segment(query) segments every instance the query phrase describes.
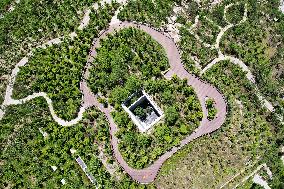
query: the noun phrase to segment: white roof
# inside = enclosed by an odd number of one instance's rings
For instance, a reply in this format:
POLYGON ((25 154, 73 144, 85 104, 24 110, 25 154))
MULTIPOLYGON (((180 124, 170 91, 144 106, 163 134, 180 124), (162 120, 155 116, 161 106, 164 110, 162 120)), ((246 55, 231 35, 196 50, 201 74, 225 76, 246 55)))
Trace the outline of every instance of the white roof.
POLYGON ((64 186, 66 182, 65 179, 61 179, 61 182, 64 186))

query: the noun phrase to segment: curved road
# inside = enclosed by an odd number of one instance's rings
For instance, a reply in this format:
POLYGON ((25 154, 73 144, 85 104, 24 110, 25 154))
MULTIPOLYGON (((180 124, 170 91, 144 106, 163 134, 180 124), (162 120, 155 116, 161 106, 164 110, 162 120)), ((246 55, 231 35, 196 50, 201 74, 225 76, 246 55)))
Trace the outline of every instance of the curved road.
POLYGON ((93 61, 97 54, 96 50, 100 45, 100 39, 107 37, 107 34, 112 33, 117 30, 128 27, 134 27, 142 30, 149 34, 154 39, 161 44, 166 51, 170 66, 170 70, 166 73, 165 78, 170 79, 175 74, 182 79, 187 79, 189 85, 194 88, 200 101, 204 115, 199 127, 190 135, 183 140, 181 142, 179 147, 174 147, 169 151, 164 154, 150 166, 146 168, 138 170, 130 167, 123 158, 118 148, 118 140, 115 134, 117 132, 118 128, 111 115, 112 107, 104 108, 97 100, 88 87, 84 79, 81 84, 81 89, 84 95, 84 107, 96 106, 105 114, 109 122, 110 126, 111 142, 115 158, 127 173, 135 180, 141 183, 149 183, 153 181, 157 175, 159 170, 164 162, 171 156, 181 148, 193 140, 203 135, 208 134, 220 128, 223 123, 224 123, 226 115, 226 103, 223 96, 219 93, 217 89, 209 84, 204 82, 195 76, 188 73, 184 68, 180 56, 179 51, 173 40, 167 37, 160 32, 148 26, 127 22, 123 22, 119 24, 111 25, 108 30, 105 31, 95 40, 89 56, 88 63, 84 77, 86 79, 89 74, 88 68, 90 67, 90 63, 93 61), (217 114, 215 119, 211 121, 207 120, 207 111, 205 101, 207 97, 214 99, 217 110, 217 114))

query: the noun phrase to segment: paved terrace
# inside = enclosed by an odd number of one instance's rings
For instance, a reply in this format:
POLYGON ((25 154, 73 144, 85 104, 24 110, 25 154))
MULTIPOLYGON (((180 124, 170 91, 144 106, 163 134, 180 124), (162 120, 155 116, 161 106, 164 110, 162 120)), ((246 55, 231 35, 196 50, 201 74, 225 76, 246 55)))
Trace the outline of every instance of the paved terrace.
POLYGON ((149 34, 154 39, 162 45, 166 52, 170 65, 170 69, 165 76, 168 80, 175 74, 182 79, 187 79, 189 85, 193 87, 200 101, 204 115, 199 127, 190 135, 183 140, 181 142, 179 147, 173 147, 171 150, 164 154, 149 167, 142 169, 135 169, 129 166, 123 158, 118 148, 118 140, 115 134, 117 132, 118 128, 111 115, 112 107, 105 108, 100 104, 87 86, 86 82, 82 80, 81 86, 84 96, 84 107, 96 106, 105 114, 109 122, 110 126, 111 142, 115 158, 127 173, 135 180, 141 183, 149 183, 153 181, 157 175, 159 170, 164 162, 181 148, 193 140, 203 135, 211 133, 221 127, 225 120, 226 114, 226 103, 223 96, 218 91, 216 88, 194 76, 186 71, 182 63, 178 49, 173 40, 164 35, 159 31, 144 25, 126 22, 124 22, 113 25, 107 30, 101 33, 101 35, 95 40, 89 56, 88 63, 84 77, 87 78, 89 74, 88 68, 90 67, 90 63, 93 61, 97 54, 96 50, 100 45, 100 39, 107 37, 107 34, 112 33, 123 28, 130 27, 134 27, 142 30, 149 34), (205 103, 207 97, 214 99, 218 111, 215 119, 210 122, 207 118, 207 111, 205 103))

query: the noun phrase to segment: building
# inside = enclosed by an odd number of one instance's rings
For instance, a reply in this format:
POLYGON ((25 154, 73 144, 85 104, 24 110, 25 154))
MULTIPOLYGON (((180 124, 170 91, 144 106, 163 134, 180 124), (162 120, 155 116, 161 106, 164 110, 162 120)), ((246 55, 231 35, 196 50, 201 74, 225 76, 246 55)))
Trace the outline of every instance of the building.
POLYGON ((132 120, 138 127, 138 128, 141 132, 145 132, 158 122, 164 115, 163 111, 161 110, 153 100, 146 92, 142 90, 131 95, 122 105, 123 109, 127 112, 132 120))

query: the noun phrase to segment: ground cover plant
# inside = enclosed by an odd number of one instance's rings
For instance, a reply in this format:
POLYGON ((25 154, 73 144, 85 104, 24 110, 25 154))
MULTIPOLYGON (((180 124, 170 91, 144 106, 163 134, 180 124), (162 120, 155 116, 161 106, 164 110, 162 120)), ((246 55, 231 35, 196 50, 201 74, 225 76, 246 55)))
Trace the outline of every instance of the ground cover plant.
POLYGON ((94 38, 98 36, 99 31, 107 27, 109 22, 117 7, 117 3, 112 5, 108 5, 96 12, 92 13, 91 17, 92 21, 88 27, 82 31, 77 32, 78 36, 73 39, 70 37, 66 37, 62 43, 48 47, 45 49, 37 49, 25 67, 22 67, 17 77, 13 96, 17 99, 23 98, 35 92, 46 92, 53 102, 55 110, 58 116, 66 120, 70 120, 76 116, 79 109, 82 97, 81 91, 79 89, 82 78, 82 71, 87 62, 87 58, 94 38))
MULTIPOLYGON (((102 94, 108 101, 110 105, 114 106, 116 111, 113 113, 114 119, 119 128, 117 135, 120 141, 119 148, 123 156, 130 166, 137 168, 142 168, 147 166, 172 147, 178 145, 183 138, 191 133, 198 127, 199 123, 203 116, 202 110, 194 90, 187 84, 186 80, 182 80, 175 77, 171 80, 164 79, 161 72, 168 68, 168 63, 163 48, 147 34, 137 29, 131 28, 127 28, 119 31, 105 39, 101 42, 101 47, 97 49, 98 54, 94 61, 93 66, 90 71, 91 75, 88 82, 92 90, 96 93, 102 94), (142 89, 145 90, 165 113, 165 117, 163 121, 155 126, 151 134, 143 134, 139 132, 137 127, 131 120, 126 112, 122 109, 122 104, 131 94, 142 89)), ((133 113, 139 115, 142 120, 145 115, 143 108, 136 108, 133 113)))

